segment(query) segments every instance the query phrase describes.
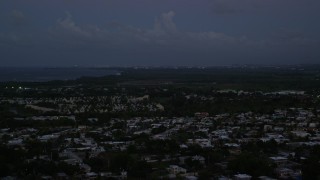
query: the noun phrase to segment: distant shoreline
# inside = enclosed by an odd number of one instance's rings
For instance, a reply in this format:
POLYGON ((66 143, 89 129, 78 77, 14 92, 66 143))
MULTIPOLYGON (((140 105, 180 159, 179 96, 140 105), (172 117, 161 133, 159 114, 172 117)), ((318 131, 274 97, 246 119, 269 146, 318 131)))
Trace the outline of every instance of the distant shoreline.
POLYGON ((57 67, 58 68, 52 67, 25 67, 27 68, 21 67, 0 67, 0 82, 44 82, 60 80, 75 80, 82 77, 100 77, 112 75, 115 75, 120 72, 115 70, 104 68, 88 68, 66 67, 61 67, 63 68, 57 67))

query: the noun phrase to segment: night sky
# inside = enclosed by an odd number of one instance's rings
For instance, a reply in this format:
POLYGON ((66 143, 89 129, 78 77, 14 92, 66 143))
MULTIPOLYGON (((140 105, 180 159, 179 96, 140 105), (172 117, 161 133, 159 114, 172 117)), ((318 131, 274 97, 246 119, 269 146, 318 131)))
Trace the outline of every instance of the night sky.
POLYGON ((320 0, 0 0, 0 66, 127 66, 215 66, 237 64, 310 64, 320 63, 320 0))

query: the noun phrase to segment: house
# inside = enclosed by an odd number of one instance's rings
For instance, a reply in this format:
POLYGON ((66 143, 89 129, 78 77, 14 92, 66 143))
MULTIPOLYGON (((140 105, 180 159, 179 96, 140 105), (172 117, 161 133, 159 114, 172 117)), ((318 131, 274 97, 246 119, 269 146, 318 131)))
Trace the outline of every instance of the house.
POLYGON ((271 131, 272 129, 272 125, 264 125, 264 131, 271 131))
POLYGON ((64 180, 68 179, 67 173, 66 175, 64 172, 60 172, 62 173, 57 173, 56 175, 56 179, 59 180, 64 180))
POLYGON ((169 173, 172 174, 176 175, 179 174, 184 174, 188 171, 187 170, 183 168, 176 165, 170 165, 168 169, 169 173))
POLYGON ((291 133, 295 136, 300 138, 304 138, 312 135, 304 131, 291 131, 291 133))
POLYGON ((85 172, 89 173, 91 171, 91 167, 89 165, 82 163, 80 164, 80 168, 84 170, 85 172))
POLYGON ((205 164, 205 158, 202 156, 195 155, 197 156, 192 156, 192 161, 198 161, 202 164, 205 164))
POLYGON ((293 169, 287 168, 277 168, 276 171, 277 174, 280 179, 301 179, 301 171, 294 171, 293 169))
POLYGON ((199 179, 195 176, 185 176, 185 179, 188 180, 196 180, 199 179))
POLYGON ((251 180, 252 176, 245 174, 238 174, 233 176, 235 177, 232 179, 237 180, 251 180))
POLYGON ((112 176, 112 172, 100 172, 100 177, 103 178, 108 178, 112 176))
POLYGON ((14 140, 9 140, 7 144, 9 146, 19 146, 23 145, 23 139, 12 139, 14 140))
POLYGON ((88 172, 87 174, 86 172, 85 178, 88 179, 96 179, 98 176, 98 174, 93 172, 88 172))
POLYGON ((190 144, 197 144, 203 148, 213 148, 213 145, 211 144, 211 140, 207 139, 188 139, 187 143, 190 144))
POLYGON ((263 180, 276 180, 276 179, 266 176, 259 176, 258 179, 263 180))
POLYGON ((278 156, 274 157, 270 157, 270 158, 273 162, 277 164, 277 166, 282 166, 286 165, 286 164, 288 160, 286 157, 281 156, 278 156))

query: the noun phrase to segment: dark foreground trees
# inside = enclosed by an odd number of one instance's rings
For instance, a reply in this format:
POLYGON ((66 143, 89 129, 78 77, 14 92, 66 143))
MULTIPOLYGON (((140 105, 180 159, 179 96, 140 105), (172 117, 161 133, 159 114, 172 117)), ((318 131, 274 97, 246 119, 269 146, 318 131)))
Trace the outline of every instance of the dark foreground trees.
POLYGON ((229 163, 228 167, 234 174, 239 173, 244 173, 254 176, 252 177, 267 176, 272 176, 273 174, 273 170, 275 166, 270 160, 270 159, 265 156, 261 155, 262 154, 244 152, 236 157, 236 158, 229 163))

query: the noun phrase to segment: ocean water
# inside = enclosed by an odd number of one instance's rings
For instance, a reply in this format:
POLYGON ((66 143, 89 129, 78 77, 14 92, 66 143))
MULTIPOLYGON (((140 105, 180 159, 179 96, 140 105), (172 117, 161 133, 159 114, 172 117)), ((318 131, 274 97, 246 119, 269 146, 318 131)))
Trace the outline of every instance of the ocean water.
POLYGON ((102 68, 9 68, 1 67, 0 70, 0 82, 16 81, 21 82, 43 82, 55 80, 72 80, 77 79, 83 77, 101 77, 111 75, 115 75, 119 74, 119 72, 115 70, 106 69, 102 68))

